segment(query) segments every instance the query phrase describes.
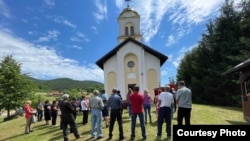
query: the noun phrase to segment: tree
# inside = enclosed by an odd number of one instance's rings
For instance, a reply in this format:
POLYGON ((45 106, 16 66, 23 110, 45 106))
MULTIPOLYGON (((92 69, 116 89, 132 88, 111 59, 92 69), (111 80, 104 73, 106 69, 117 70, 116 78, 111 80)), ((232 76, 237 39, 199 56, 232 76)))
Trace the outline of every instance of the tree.
POLYGON ((250 1, 248 0, 243 0, 240 6, 242 9, 241 13, 240 11, 241 18, 241 22, 240 26, 241 30, 240 45, 242 47, 241 54, 235 57, 240 62, 241 62, 249 58, 250 54, 250 48, 249 50, 250 42, 250 1))
POLYGON ((21 64, 15 61, 12 57, 13 56, 6 56, 0 64, 0 109, 4 109, 7 110, 7 118, 10 117, 10 111, 23 106, 26 100, 31 99, 32 99, 33 94, 36 87, 31 82, 25 74, 21 74, 21 64))
POLYGON ((222 73, 235 65, 243 61, 242 59, 248 57, 249 59, 249 36, 249 32, 244 32, 245 30, 249 31, 249 2, 244 4, 245 7, 243 7, 244 11, 241 12, 235 9, 234 4, 232 0, 226 0, 224 5, 221 8, 221 14, 214 21, 210 21, 207 25, 207 32, 203 34, 198 46, 184 56, 179 66, 177 74, 177 79, 180 80, 181 79, 186 81, 186 82, 192 90, 194 101, 198 103, 214 104, 227 106, 238 105, 239 101, 235 100, 234 96, 240 98, 240 88, 235 85, 236 80, 238 80, 238 76, 234 75, 226 78, 221 76, 222 73))

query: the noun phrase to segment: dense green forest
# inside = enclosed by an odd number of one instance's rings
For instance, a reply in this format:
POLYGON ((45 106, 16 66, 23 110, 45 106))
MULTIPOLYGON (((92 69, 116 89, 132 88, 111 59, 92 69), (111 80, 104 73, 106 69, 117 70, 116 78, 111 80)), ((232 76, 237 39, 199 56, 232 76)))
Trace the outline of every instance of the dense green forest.
POLYGON ((29 79, 37 86, 39 91, 50 91, 54 90, 61 91, 74 89, 83 90, 90 92, 92 92, 92 90, 96 88, 97 89, 103 89, 104 85, 105 84, 95 81, 88 80, 82 81, 74 80, 67 78, 61 78, 49 80, 40 80, 32 78, 29 79))
POLYGON ((231 75, 225 76, 220 75, 229 69, 250 58, 250 0, 243 0, 240 4, 235 6, 234 1, 226 0, 224 4, 221 8, 221 12, 219 16, 215 19, 210 21, 207 25, 206 32, 202 34, 202 37, 197 46, 197 47, 186 53, 184 57, 181 62, 177 71, 177 81, 181 80, 185 80, 187 86, 192 89, 193 97, 193 101, 197 103, 220 105, 231 106, 241 106, 241 94, 239 82, 239 73, 235 73, 231 75))

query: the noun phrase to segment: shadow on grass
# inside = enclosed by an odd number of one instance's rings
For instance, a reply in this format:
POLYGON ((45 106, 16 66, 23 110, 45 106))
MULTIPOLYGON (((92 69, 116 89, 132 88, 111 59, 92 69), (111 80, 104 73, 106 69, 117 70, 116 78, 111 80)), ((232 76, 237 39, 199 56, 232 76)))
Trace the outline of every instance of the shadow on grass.
POLYGON ((50 141, 54 141, 63 139, 62 138, 62 134, 55 133, 54 135, 53 133, 53 137, 48 140, 50 141))
POLYGON ((237 121, 225 120, 232 125, 250 125, 250 123, 246 122, 241 122, 237 121))
POLYGON ((25 133, 21 134, 10 137, 3 139, 0 140, 1 141, 14 140, 18 140, 19 137, 23 136, 27 136, 29 134, 23 134, 25 133))
POLYGON ((224 106, 214 105, 200 104, 195 103, 195 105, 207 106, 208 107, 219 108, 228 110, 232 110, 241 112, 242 111, 242 107, 236 107, 224 106))
POLYGON ((48 126, 44 124, 42 125, 37 125, 32 128, 36 129, 41 130, 46 128, 47 130, 48 126))

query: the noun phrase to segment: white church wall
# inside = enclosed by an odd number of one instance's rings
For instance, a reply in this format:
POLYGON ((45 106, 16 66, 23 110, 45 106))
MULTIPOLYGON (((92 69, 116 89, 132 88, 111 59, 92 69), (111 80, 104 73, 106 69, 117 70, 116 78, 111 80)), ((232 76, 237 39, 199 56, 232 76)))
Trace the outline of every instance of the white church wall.
POLYGON ((160 81, 159 78, 160 80, 160 71, 159 73, 160 69, 160 60, 156 57, 151 54, 150 54, 147 52, 145 52, 145 69, 147 70, 151 69, 155 69, 157 72, 157 74, 159 74, 157 79, 160 81))
MULTIPOLYGON (((127 67, 124 61, 125 61, 125 57, 126 55, 131 53, 136 54, 135 52, 139 52, 134 48, 136 48, 135 45, 136 44, 128 43, 126 45, 121 48, 120 49, 117 53, 117 54, 119 57, 117 58, 117 62, 119 62, 118 64, 119 68, 121 68, 119 72, 118 70, 118 88, 120 89, 122 97, 124 98, 122 99, 126 99, 127 90, 127 86, 125 78, 126 79, 127 79, 126 75, 124 69, 125 71, 125 67, 127 67)), ((138 79, 137 77, 136 79, 138 79)))
POLYGON ((146 81, 148 82, 147 85, 145 87, 149 90, 152 95, 154 93, 153 89, 159 86, 161 80, 160 79, 160 63, 159 59, 151 54, 150 54, 147 52, 145 52, 145 74, 146 78, 144 79, 148 79, 151 78, 151 79, 146 81), (154 76, 150 76, 150 75, 154 75, 154 76), (152 72, 149 74, 147 73, 152 72), (155 76, 156 74, 158 76, 155 76), (151 73, 154 72, 156 73, 151 73))
POLYGON ((107 81, 111 80, 109 78, 108 80, 109 73, 112 72, 116 74, 117 77, 116 63, 117 65, 116 55, 115 55, 113 56, 108 60, 105 62, 103 66, 104 66, 104 79, 105 81, 104 85, 104 89, 105 89, 107 94, 111 94, 112 90, 112 87, 118 87, 116 86, 111 86, 115 84, 112 83, 107 81))

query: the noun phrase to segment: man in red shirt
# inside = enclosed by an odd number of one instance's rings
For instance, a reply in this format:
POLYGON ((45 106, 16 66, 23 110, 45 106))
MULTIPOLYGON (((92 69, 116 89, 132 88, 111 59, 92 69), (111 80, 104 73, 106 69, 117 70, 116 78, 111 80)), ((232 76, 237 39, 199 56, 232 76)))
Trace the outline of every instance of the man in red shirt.
POLYGON ((132 109, 131 110, 132 117, 131 128, 131 140, 134 140, 135 136, 135 132, 136 122, 137 116, 139 117, 141 129, 142 136, 145 141, 147 136, 146 133, 146 132, 143 114, 143 98, 144 100, 143 94, 139 92, 139 86, 135 86, 134 89, 133 95, 132 93, 129 98, 131 105, 132 109))

